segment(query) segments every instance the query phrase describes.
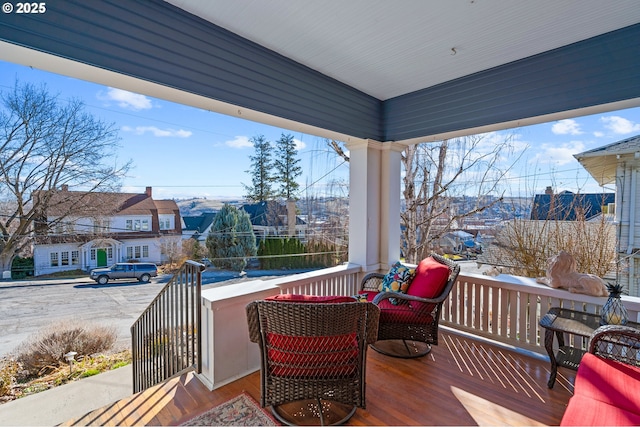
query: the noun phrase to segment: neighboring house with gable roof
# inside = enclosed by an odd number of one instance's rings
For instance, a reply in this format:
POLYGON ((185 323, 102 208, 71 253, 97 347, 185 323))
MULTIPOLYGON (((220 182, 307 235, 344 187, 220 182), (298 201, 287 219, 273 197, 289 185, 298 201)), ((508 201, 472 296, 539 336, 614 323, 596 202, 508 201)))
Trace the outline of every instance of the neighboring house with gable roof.
POLYGON ((96 267, 106 266, 118 262, 133 261, 161 263, 167 261, 169 252, 181 250, 181 239, 182 225, 178 205, 172 200, 153 200, 152 195, 152 188, 148 186, 143 194, 68 191, 68 187, 64 185, 60 191, 42 192, 34 197, 49 197, 48 208, 34 228, 34 241, 33 248, 35 276, 76 269, 89 270, 96 267))
MULTIPOLYGON (((288 222, 289 214, 287 206, 276 201, 264 201, 251 204, 246 204, 241 207, 249 216, 253 229, 255 235, 257 239, 263 239, 269 236, 287 236, 289 232, 288 222)), ((292 213, 290 217, 295 218, 295 236, 302 240, 306 239, 307 223, 298 216, 292 213)), ((295 210, 294 203, 291 210, 295 210)))
POLYGON ((207 212, 197 216, 182 216, 183 226, 182 230, 183 232, 183 239, 188 239, 192 238, 197 240, 200 242, 205 242, 210 230, 217 212, 207 212))
POLYGON ((596 181, 601 186, 613 183, 615 187, 615 222, 618 228, 618 258, 619 262, 618 281, 625 286, 630 296, 640 296, 640 213, 640 148, 640 134, 626 139, 575 155, 574 156, 596 181))
POLYGON ((580 218, 583 218, 588 221, 596 217, 603 212, 603 208, 615 203, 615 193, 598 193, 578 194, 567 191, 563 191, 554 195, 553 188, 548 186, 544 194, 535 194, 532 206, 530 220, 551 220, 574 221, 580 218))

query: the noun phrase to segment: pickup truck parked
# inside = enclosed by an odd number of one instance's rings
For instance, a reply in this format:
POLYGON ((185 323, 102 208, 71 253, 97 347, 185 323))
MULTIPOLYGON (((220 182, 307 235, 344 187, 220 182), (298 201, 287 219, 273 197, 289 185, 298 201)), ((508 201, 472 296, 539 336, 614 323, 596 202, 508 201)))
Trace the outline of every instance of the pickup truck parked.
POLYGON ((90 273, 90 278, 102 285, 107 284, 109 280, 122 279, 130 279, 134 278, 141 282, 148 282, 151 277, 157 276, 157 266, 152 263, 116 263, 110 267, 93 269, 90 273))

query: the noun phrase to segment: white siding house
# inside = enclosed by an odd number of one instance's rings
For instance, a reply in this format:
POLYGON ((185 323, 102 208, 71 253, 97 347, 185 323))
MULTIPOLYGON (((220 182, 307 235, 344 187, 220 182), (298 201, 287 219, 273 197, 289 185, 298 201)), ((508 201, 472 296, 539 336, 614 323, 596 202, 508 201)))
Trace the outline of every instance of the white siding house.
POLYGON ((96 267, 110 265, 117 262, 130 261, 152 262, 160 264, 168 260, 169 252, 181 249, 181 221, 178 205, 172 200, 153 200, 151 187, 147 187, 146 192, 142 194, 124 193, 90 193, 69 191, 65 187, 54 194, 46 215, 46 226, 36 227, 33 251, 35 276, 69 270, 89 270, 96 267), (76 205, 78 213, 73 213, 76 205))
POLYGON ((618 228, 617 232, 618 240, 617 244, 618 254, 618 281, 625 286, 630 296, 640 296, 640 213, 640 148, 640 135, 629 138, 595 149, 578 154, 574 156, 601 186, 613 183, 615 187, 615 205, 606 207, 608 212, 614 211, 615 222, 618 228))

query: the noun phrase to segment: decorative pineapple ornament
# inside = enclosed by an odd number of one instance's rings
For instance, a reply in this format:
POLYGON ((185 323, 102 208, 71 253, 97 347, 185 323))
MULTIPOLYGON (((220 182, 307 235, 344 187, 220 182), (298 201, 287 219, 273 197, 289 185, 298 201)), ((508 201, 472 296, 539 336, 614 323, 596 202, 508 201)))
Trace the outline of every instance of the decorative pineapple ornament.
POLYGON ((609 292, 608 298, 601 311, 601 318, 600 325, 623 325, 627 323, 628 319, 628 314, 621 300, 621 296, 624 292, 624 286, 617 283, 615 284, 608 283, 606 286, 609 292))

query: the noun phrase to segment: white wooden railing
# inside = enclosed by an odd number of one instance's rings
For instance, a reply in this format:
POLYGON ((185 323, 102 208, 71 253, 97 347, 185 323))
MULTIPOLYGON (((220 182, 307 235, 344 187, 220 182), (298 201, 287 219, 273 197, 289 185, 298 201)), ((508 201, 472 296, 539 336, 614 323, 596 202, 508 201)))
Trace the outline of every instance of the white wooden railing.
MULTIPOLYGON (((540 318, 552 307, 559 307, 598 314, 607 297, 595 297, 579 294, 570 293, 564 290, 554 289, 538 283, 533 279, 518 276, 502 275, 495 277, 461 273, 457 283, 443 307, 442 324, 480 336, 517 347, 545 354, 543 330, 539 325, 540 318)), ((637 321, 640 310, 640 298, 624 296, 623 300, 631 320, 637 321)), ((567 336, 565 342, 572 342, 573 346, 586 349, 586 342, 582 337, 567 336)))
MULTIPOLYGON (((606 298, 574 294, 536 283, 534 279, 505 275, 493 277, 476 274, 460 273, 458 280, 442 310, 442 325, 496 341, 500 343, 546 355, 543 332, 539 325, 540 318, 553 306, 598 314, 606 298)), ((251 301, 282 293, 322 295, 355 295, 358 291, 361 278, 364 274, 359 265, 345 265, 326 269, 268 280, 255 280, 202 291, 203 313, 202 326, 203 382, 214 389, 259 369, 260 363, 257 345, 249 341, 245 310, 246 305, 251 301)), ((640 321, 640 298, 623 296, 623 300, 631 320, 640 321)), ((568 336, 564 338, 567 344, 584 349, 587 343, 582 338, 568 336)))
POLYGON ((361 269, 359 265, 347 264, 341 266, 300 274, 280 278, 270 281, 280 288, 281 293, 313 295, 353 295, 357 294, 360 286, 359 275, 361 269))

